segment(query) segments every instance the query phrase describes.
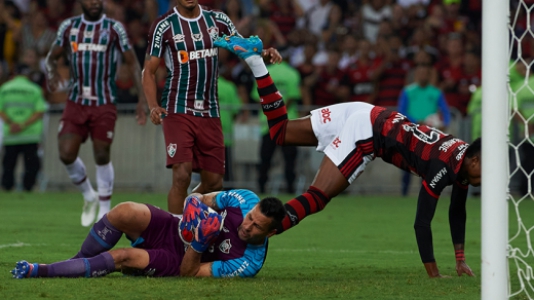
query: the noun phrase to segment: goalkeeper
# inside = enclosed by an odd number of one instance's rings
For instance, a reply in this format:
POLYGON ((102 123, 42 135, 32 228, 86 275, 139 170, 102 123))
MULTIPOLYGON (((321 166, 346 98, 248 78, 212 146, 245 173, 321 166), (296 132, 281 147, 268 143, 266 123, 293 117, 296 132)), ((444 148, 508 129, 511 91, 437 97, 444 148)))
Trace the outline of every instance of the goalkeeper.
POLYGON ((403 115, 395 111, 361 102, 342 103, 314 110, 308 117, 288 121, 285 105, 282 96, 275 86, 260 55, 262 48, 262 41, 256 36, 247 39, 235 36, 223 36, 214 42, 215 46, 227 49, 246 61, 256 78, 263 112, 267 117, 271 139, 280 145, 314 146, 325 155, 318 171, 308 191, 285 204, 287 215, 276 233, 278 234, 296 225, 307 216, 322 210, 331 199, 346 189, 364 170, 367 164, 377 157, 404 170, 409 171, 422 177, 423 181, 419 194, 416 218, 414 226, 420 255, 428 275, 432 277, 441 277, 434 257, 431 224, 440 194, 446 186, 453 185, 449 210, 449 221, 456 259, 456 271, 459 276, 465 273, 470 276, 474 275, 465 261, 464 251, 466 212, 465 206, 469 184, 479 187, 481 180, 481 149, 480 138, 470 145, 465 142, 431 127, 412 123, 403 115))
POLYGON ((99 221, 94 224, 76 256, 69 260, 48 264, 32 264, 21 260, 11 272, 14 278, 45 277, 97 277, 118 271, 133 275, 152 276, 240 277, 251 277, 256 275, 262 267, 267 253, 268 238, 274 234, 285 214, 282 202, 276 198, 267 198, 260 200, 256 194, 247 190, 231 190, 203 195, 197 194, 190 195, 186 200, 182 217, 171 214, 151 205, 131 202, 124 202, 115 207, 99 221), (124 234, 132 243, 133 248, 112 249, 124 234))

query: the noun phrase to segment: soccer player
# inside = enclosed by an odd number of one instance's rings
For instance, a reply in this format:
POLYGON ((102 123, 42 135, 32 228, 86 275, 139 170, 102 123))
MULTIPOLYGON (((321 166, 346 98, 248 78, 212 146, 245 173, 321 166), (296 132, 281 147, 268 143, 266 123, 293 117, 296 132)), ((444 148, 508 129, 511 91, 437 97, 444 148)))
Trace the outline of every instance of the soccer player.
POLYGON ((183 218, 179 217, 148 204, 126 202, 119 204, 94 225, 76 256, 69 260, 48 264, 32 264, 21 260, 12 271, 13 278, 46 277, 98 277, 117 271, 129 273, 132 269, 135 274, 147 276, 252 277, 260 271, 266 257, 269 237, 273 236, 285 215, 283 204, 279 199, 270 197, 260 200, 256 194, 247 190, 231 190, 223 192, 217 192, 204 195, 194 194, 187 198, 183 218), (124 233, 132 243, 133 248, 110 249, 114 247, 124 233), (210 213, 210 208, 217 211, 210 213), (185 234, 193 232, 194 236, 185 234))
POLYGON ((114 171, 110 158, 110 149, 113 139, 115 122, 117 115, 115 106, 117 94, 115 82, 116 72, 121 52, 124 61, 132 73, 136 87, 139 92, 139 100, 137 108, 137 120, 142 126, 146 121, 145 109, 146 103, 142 90, 140 66, 131 47, 125 30, 122 24, 103 15, 103 0, 79 0, 83 14, 63 21, 57 33, 57 37, 48 54, 46 62, 50 90, 55 92, 60 84, 60 77, 57 71, 57 60, 66 54, 70 57, 71 73, 71 82, 70 93, 60 122, 58 138, 60 159, 66 167, 69 177, 82 193, 85 200, 81 220, 82 226, 89 226, 95 221, 96 209, 100 203, 97 220, 110 210, 114 178, 114 171), (93 144, 93 151, 96 164, 96 175, 98 194, 93 188, 87 175, 84 163, 78 156, 79 149, 90 134, 93 144))
MULTIPOLYGON (((239 35, 228 16, 221 12, 199 5, 197 0, 178 0, 175 7, 154 21, 150 33, 143 73, 143 84, 150 111, 150 119, 155 125, 163 124, 163 131, 167 150, 166 167, 173 170, 172 186, 168 194, 168 210, 173 213, 181 214, 193 171, 200 173, 200 184, 192 190, 204 194, 222 189, 222 183, 225 170, 223 133, 222 133, 217 95, 218 59, 218 50, 213 44, 213 40, 223 34, 239 35), (163 58, 170 73, 163 92, 160 107, 156 98, 156 83, 155 74, 163 58)), ((281 56, 274 48, 263 51, 262 55, 270 57, 272 62, 281 62, 281 56)))
POLYGON ((449 185, 453 185, 449 213, 449 220, 456 258, 456 271, 460 277, 463 273, 473 276, 473 272, 465 262, 464 250, 466 213, 465 204, 469 185, 479 186, 481 182, 481 144, 479 139, 470 145, 459 139, 428 126, 411 123, 404 115, 392 110, 360 102, 337 104, 312 111, 309 116, 294 120, 288 120, 284 102, 258 53, 261 49, 262 43, 258 37, 252 37, 248 39, 233 36, 219 38, 214 45, 232 51, 245 60, 256 77, 263 111, 267 117, 271 138, 281 145, 314 146, 325 155, 314 180, 306 193, 291 200, 285 204, 287 215, 277 233, 278 234, 296 225, 307 216, 322 210, 331 199, 346 189, 364 170, 367 164, 377 157, 402 169, 417 174, 424 179, 420 190, 414 228, 421 258, 429 277, 441 277, 433 253, 431 223, 439 197, 444 188, 449 185))

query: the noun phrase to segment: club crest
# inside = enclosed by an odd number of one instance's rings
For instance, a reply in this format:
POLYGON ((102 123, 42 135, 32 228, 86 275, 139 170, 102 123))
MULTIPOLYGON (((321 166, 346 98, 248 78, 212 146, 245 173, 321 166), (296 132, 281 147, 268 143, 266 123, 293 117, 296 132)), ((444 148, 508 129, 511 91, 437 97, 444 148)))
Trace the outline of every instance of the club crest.
POLYGON ((228 254, 230 253, 230 250, 232 246, 230 242, 230 239, 225 239, 219 246, 219 250, 223 253, 228 254))
POLYGON ((177 145, 172 143, 168 145, 167 148, 168 155, 172 158, 176 153, 177 145))
POLYGON ((192 37, 193 41, 197 42, 202 41, 203 36, 202 33, 197 33, 199 34, 192 34, 192 37))
POLYGON ((210 27, 209 29, 208 27, 208 32, 210 36, 213 40, 217 39, 219 35, 219 29, 216 27, 210 27))

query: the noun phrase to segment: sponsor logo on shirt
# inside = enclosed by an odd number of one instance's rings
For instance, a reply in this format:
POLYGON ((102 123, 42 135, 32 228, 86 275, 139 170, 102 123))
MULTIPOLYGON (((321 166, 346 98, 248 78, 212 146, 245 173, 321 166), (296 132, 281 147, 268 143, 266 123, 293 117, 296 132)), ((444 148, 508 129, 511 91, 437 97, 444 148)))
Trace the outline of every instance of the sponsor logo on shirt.
POLYGON ((458 138, 454 138, 450 140, 443 143, 439 148, 440 151, 447 152, 451 146, 452 146, 457 143, 461 141, 462 140, 456 139, 458 138))
POLYGON ((90 43, 81 43, 71 42, 71 47, 73 52, 85 51, 104 52, 107 50, 107 45, 94 44, 90 43))
POLYGON ((228 254, 230 253, 230 250, 232 246, 230 240, 231 239, 224 239, 219 246, 219 250, 223 253, 228 254))
POLYGON ((195 60, 206 58, 213 57, 218 55, 218 49, 216 48, 211 48, 209 49, 204 49, 193 51, 189 51, 189 52, 182 50, 178 52, 178 59, 181 64, 184 64, 190 61, 195 60))
POLYGON ((339 148, 340 143, 341 145, 341 140, 338 138, 340 137, 336 137, 332 143, 332 147, 335 149, 339 148))
POLYGON ((444 167, 436 174, 432 180, 431 179, 430 185, 432 188, 436 188, 437 183, 447 174, 447 169, 444 167))
POLYGON ((464 154, 468 147, 468 144, 463 144, 461 145, 457 148, 459 151, 458 155, 456 157, 457 161, 460 161, 462 158, 464 154))
POLYGON ((79 32, 79 29, 75 28, 71 28, 70 31, 70 35, 75 36, 77 36, 79 32))
POLYGON ((331 110, 330 112, 329 108, 323 108, 322 110, 321 108, 322 123, 326 123, 332 121, 331 116, 331 110))
POLYGON ((163 34, 165 31, 165 30, 169 28, 170 24, 168 21, 165 21, 160 24, 160 25, 156 30, 154 36, 154 47, 156 48, 160 48, 160 44, 162 39, 163 34))

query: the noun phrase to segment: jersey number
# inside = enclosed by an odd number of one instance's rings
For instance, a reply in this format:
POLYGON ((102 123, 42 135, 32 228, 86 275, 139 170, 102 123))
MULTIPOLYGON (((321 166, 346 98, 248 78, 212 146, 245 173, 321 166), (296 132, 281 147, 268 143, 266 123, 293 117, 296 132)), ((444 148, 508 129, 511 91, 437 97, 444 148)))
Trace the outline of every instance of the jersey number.
POLYGON ((430 129, 431 130, 427 133, 423 132, 424 131, 419 130, 419 124, 410 123, 409 124, 405 124, 403 125, 403 129, 408 132, 412 132, 415 137, 421 141, 427 144, 433 144, 437 142, 440 138, 440 134, 446 135, 445 134, 437 129, 432 127, 426 127, 430 129))

